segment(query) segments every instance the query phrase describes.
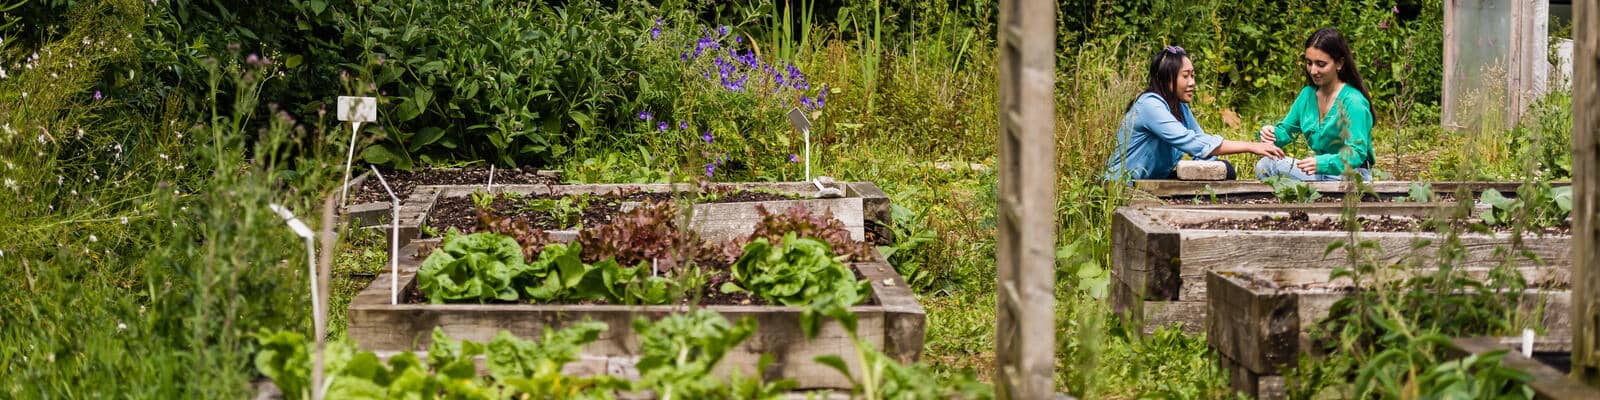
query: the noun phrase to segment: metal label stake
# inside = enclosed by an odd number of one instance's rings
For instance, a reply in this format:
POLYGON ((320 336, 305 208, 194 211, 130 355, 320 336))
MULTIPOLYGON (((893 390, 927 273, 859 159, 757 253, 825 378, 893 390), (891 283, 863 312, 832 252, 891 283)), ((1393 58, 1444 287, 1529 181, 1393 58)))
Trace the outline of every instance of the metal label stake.
POLYGON ((787 114, 788 119, 794 127, 802 133, 804 142, 804 175, 806 181, 811 181, 811 166, 810 162, 811 146, 809 139, 809 133, 811 129, 811 124, 803 111, 798 108, 793 108, 787 114))
POLYGON ((340 121, 347 121, 352 123, 351 136, 348 144, 347 159, 341 191, 340 200, 340 207, 345 206, 353 158, 354 146, 361 123, 366 122, 374 122, 376 115, 376 98, 370 97, 340 96, 338 100, 337 117, 340 121))
MULTIPOLYGON (((287 225, 297 235, 304 239, 307 250, 308 272, 313 313, 315 327, 325 326, 325 316, 319 301, 318 290, 318 280, 317 265, 315 255, 315 234, 309 227, 299 220, 286 208, 277 204, 269 204, 270 209, 286 220, 287 225)), ((317 386, 312 386, 312 397, 320 398, 320 392, 317 386)))
POLYGON ((392 204, 391 211, 392 209, 391 224, 392 229, 391 246, 391 305, 396 305, 398 301, 398 232, 399 228, 398 224, 400 205, 400 201, 386 181, 377 167, 369 164, 372 171, 391 198, 392 204))

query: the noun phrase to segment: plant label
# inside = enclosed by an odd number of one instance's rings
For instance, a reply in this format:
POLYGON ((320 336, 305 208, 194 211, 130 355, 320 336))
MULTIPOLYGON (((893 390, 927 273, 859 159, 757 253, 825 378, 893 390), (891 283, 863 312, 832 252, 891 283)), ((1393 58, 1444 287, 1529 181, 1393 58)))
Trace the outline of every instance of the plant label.
POLYGON ((805 132, 810 130, 811 124, 803 111, 798 108, 793 108, 786 114, 791 123, 798 131, 805 132))
POLYGON ((337 117, 340 121, 357 122, 375 122, 376 118, 376 99, 372 97, 342 96, 338 97, 337 117))

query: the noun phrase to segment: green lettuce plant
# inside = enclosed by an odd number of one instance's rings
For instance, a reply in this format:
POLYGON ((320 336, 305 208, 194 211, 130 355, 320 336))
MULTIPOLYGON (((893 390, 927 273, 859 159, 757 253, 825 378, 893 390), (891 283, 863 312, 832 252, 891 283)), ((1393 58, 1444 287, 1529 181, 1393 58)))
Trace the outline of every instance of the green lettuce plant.
POLYGON ((852 270, 840 260, 845 256, 835 258, 826 243, 811 238, 800 238, 789 232, 776 246, 764 238, 759 238, 745 246, 745 252, 732 266, 733 282, 727 282, 720 289, 725 292, 747 291, 756 296, 776 304, 791 306, 805 306, 825 295, 846 300, 852 305, 864 299, 870 288, 867 282, 857 280, 852 270))
POLYGON ((526 268, 520 246, 511 237, 490 233, 475 233, 469 235, 447 234, 441 247, 424 260, 417 274, 418 287, 431 303, 439 304, 448 302, 467 301, 485 302, 493 300, 513 301, 519 298, 511 280, 526 268))

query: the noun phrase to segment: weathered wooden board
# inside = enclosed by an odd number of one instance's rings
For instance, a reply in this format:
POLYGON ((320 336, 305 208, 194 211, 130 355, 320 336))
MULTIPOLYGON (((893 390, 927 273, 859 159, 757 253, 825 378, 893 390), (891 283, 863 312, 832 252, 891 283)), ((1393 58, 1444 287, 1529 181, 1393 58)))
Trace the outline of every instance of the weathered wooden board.
MULTIPOLYGON (((624 376, 637 373, 630 360, 637 358, 640 345, 632 330, 632 320, 639 318, 657 319, 687 309, 681 306, 478 304, 389 304, 390 278, 386 272, 353 299, 348 312, 348 336, 364 349, 387 351, 420 350, 428 348, 434 327, 441 327, 450 337, 486 342, 503 329, 524 338, 537 338, 545 327, 559 327, 576 321, 591 320, 608 324, 609 330, 583 351, 591 360, 574 366, 624 376)), ((740 370, 749 375, 763 353, 772 354, 776 361, 767 372, 767 377, 796 379, 802 388, 850 388, 848 380, 837 372, 812 360, 815 356, 829 354, 843 355, 856 371, 853 342, 839 324, 829 321, 816 338, 806 339, 799 328, 800 308, 776 306, 716 306, 705 307, 731 319, 750 317, 757 320, 758 332, 726 357, 718 371, 740 370)), ((852 307, 857 316, 859 338, 903 362, 913 362, 920 356, 925 332, 926 313, 893 267, 881 261, 853 264, 866 280, 870 281, 877 304, 852 307)), ((401 287, 414 284, 418 258, 404 257, 401 262, 401 287)), ((401 253, 414 254, 414 248, 401 253)))
POLYGON ((1244 282, 1249 276, 1232 276, 1228 271, 1213 271, 1206 278, 1209 293, 1206 329, 1208 342, 1217 351, 1242 367, 1259 374, 1277 374, 1279 366, 1289 365, 1295 361, 1300 321, 1295 317, 1298 312, 1298 295, 1285 291, 1256 289, 1244 282))
MULTIPOLYGON (((1289 277, 1256 271, 1211 271, 1205 279, 1212 295, 1207 299, 1207 341, 1218 353, 1254 373, 1264 375, 1278 374, 1281 368, 1293 364, 1301 354, 1314 354, 1311 333, 1318 321, 1325 319, 1334 303, 1352 294, 1349 287, 1342 285, 1325 285, 1327 279, 1299 280, 1304 277, 1289 277)), ((1544 329, 1547 336, 1561 336, 1570 334, 1570 324, 1566 308, 1570 302, 1570 292, 1566 290, 1529 290, 1517 306, 1526 315, 1536 315, 1542 306, 1543 312, 1537 326, 1544 329)))
POLYGON ((1516 349, 1520 347, 1507 345, 1501 338, 1488 337, 1452 338, 1452 348, 1447 349, 1456 359, 1472 355, 1481 355, 1498 350, 1510 350, 1501 359, 1500 364, 1530 374, 1533 378, 1528 384, 1533 390, 1537 399, 1559 400, 1600 399, 1600 389, 1590 387, 1560 371, 1535 359, 1524 356, 1516 349))
MULTIPOLYGON (((1220 195, 1253 193, 1260 194, 1273 194, 1271 186, 1260 182, 1247 180, 1224 181, 1134 180, 1134 188, 1159 197, 1220 195)), ((1453 193, 1462 188, 1476 193, 1491 189, 1503 192, 1513 192, 1523 183, 1519 182, 1429 182, 1434 193, 1453 193)), ((1408 194, 1413 181, 1375 181, 1367 183, 1374 193, 1408 194)), ((1328 181, 1324 182, 1307 182, 1314 189, 1323 193, 1343 193, 1348 191, 1348 183, 1343 181, 1328 181)), ((1571 184, 1566 182, 1555 182, 1554 186, 1566 186, 1571 184)))
MULTIPOLYGON (((1342 241, 1350 244, 1351 236, 1347 232, 1210 230, 1178 228, 1180 224, 1209 221, 1224 218, 1240 219, 1287 213, 1233 210, 1124 207, 1118 210, 1113 221, 1113 276, 1137 295, 1125 299, 1205 301, 1205 272, 1214 269, 1250 269, 1265 270, 1292 269, 1325 271, 1351 264, 1344 249, 1325 254, 1329 244, 1342 241)), ((1537 259, 1515 258, 1518 267, 1532 282, 1565 281, 1570 261, 1569 236, 1526 237, 1519 243, 1507 234, 1485 234, 1467 233, 1457 236, 1465 251, 1456 266, 1471 271, 1483 271, 1498 265, 1510 255, 1519 254, 1508 250, 1525 250, 1537 259)), ((1379 247, 1367 255, 1385 265, 1411 260, 1432 260, 1445 236, 1432 233, 1385 232, 1363 232, 1356 240, 1375 242, 1379 247)), ((1332 215, 1312 215, 1311 218, 1337 218, 1332 215)))

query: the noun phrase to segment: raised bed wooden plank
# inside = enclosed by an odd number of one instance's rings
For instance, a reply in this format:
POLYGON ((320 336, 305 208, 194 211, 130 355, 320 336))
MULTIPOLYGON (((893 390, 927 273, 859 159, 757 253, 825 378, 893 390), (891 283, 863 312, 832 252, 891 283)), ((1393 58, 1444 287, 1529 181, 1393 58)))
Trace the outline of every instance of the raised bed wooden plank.
MULTIPOLYGON (((687 309, 680 306, 478 304, 390 304, 390 278, 386 272, 353 299, 348 312, 348 336, 364 349, 388 351, 419 350, 428 348, 433 327, 441 327, 450 337, 486 342, 502 329, 524 338, 537 338, 545 327, 557 327, 586 319, 606 323, 610 329, 583 351, 587 356, 603 358, 607 373, 624 375, 635 372, 630 361, 638 357, 638 339, 632 335, 632 320, 641 317, 655 319, 687 309)), ((774 354, 775 362, 768 376, 795 378, 802 388, 849 388, 849 381, 833 370, 812 361, 815 356, 827 354, 853 355, 854 344, 839 324, 829 321, 816 338, 804 339, 799 327, 800 308, 775 306, 716 306, 706 307, 729 318, 752 317, 758 322, 758 332, 726 357, 718 371, 738 370, 751 374, 762 352, 774 354)), ((913 362, 920 356, 927 315, 893 267, 881 261, 854 264, 871 285, 878 304, 852 307, 857 316, 859 338, 903 362, 913 362)), ((406 256, 401 261, 400 285, 413 285, 420 259, 406 256)), ((854 369, 860 368, 851 357, 846 356, 854 369)), ((401 253, 414 254, 415 246, 401 253)))
MULTIPOLYGON (((1215 194, 1219 195, 1232 194, 1257 193, 1272 194, 1272 186, 1256 181, 1247 180, 1227 181, 1134 180, 1134 188, 1161 197, 1188 196, 1215 194)), ((1428 182, 1435 193, 1453 193, 1463 187, 1475 193, 1491 189, 1503 192, 1513 192, 1523 183, 1519 182, 1472 182, 1449 181, 1445 182, 1428 182)), ((1374 193, 1409 193, 1413 181, 1376 181, 1368 183, 1374 193)), ((1324 182, 1307 182, 1313 189, 1325 193, 1341 193, 1347 191, 1347 182, 1339 181, 1328 181, 1324 182)), ((1554 186, 1568 186, 1571 182, 1553 182, 1554 186)))
MULTIPOLYGON (((1142 290, 1144 300, 1171 300, 1204 301, 1204 272, 1213 269, 1330 269, 1349 265, 1344 251, 1337 250, 1325 257, 1324 251, 1331 243, 1350 240, 1349 233, 1324 231, 1266 231, 1214 230, 1179 228, 1180 224, 1210 221, 1224 218, 1245 219, 1284 213, 1232 210, 1208 210, 1124 207, 1117 210, 1113 223, 1113 273, 1116 279, 1127 284, 1129 289, 1142 290)), ((1516 260, 1525 275, 1534 281, 1565 280, 1570 260, 1569 236, 1525 237, 1519 248, 1537 256, 1540 262, 1523 259, 1516 260)), ((1387 232, 1363 232, 1357 240, 1378 242, 1381 251, 1373 254, 1380 263, 1396 263, 1411 257, 1432 259, 1444 235, 1431 233, 1387 232), (1430 244, 1418 248, 1422 240, 1430 244)), ((1510 234, 1482 234, 1468 233, 1457 236, 1466 250, 1457 266, 1470 270, 1484 270, 1499 265, 1506 257, 1499 249, 1515 249, 1510 234)), ((1312 218, 1337 218, 1332 215, 1312 215, 1312 218)))
MULTIPOLYGON (((1207 301, 1207 341, 1219 354, 1258 375, 1278 374, 1281 368, 1291 365, 1303 354, 1314 354, 1310 334, 1318 322, 1327 317, 1333 304, 1351 294, 1350 289, 1343 285, 1325 285, 1327 279, 1311 280, 1255 271, 1211 271, 1205 279, 1213 295, 1207 301)), ((1567 317, 1570 292, 1565 290, 1529 290, 1517 306, 1523 313, 1534 314, 1541 305, 1544 311, 1540 323, 1548 336, 1570 335, 1570 323, 1567 317)))
POLYGON ((1458 358, 1474 355, 1481 355, 1498 350, 1509 350, 1501 360, 1500 365, 1528 373, 1533 377, 1532 381, 1528 383, 1535 393, 1535 398, 1553 400, 1600 399, 1600 389, 1593 388, 1571 378, 1565 373, 1539 361, 1522 355, 1515 347, 1509 346, 1500 338, 1488 337, 1452 338, 1450 352, 1458 358))

